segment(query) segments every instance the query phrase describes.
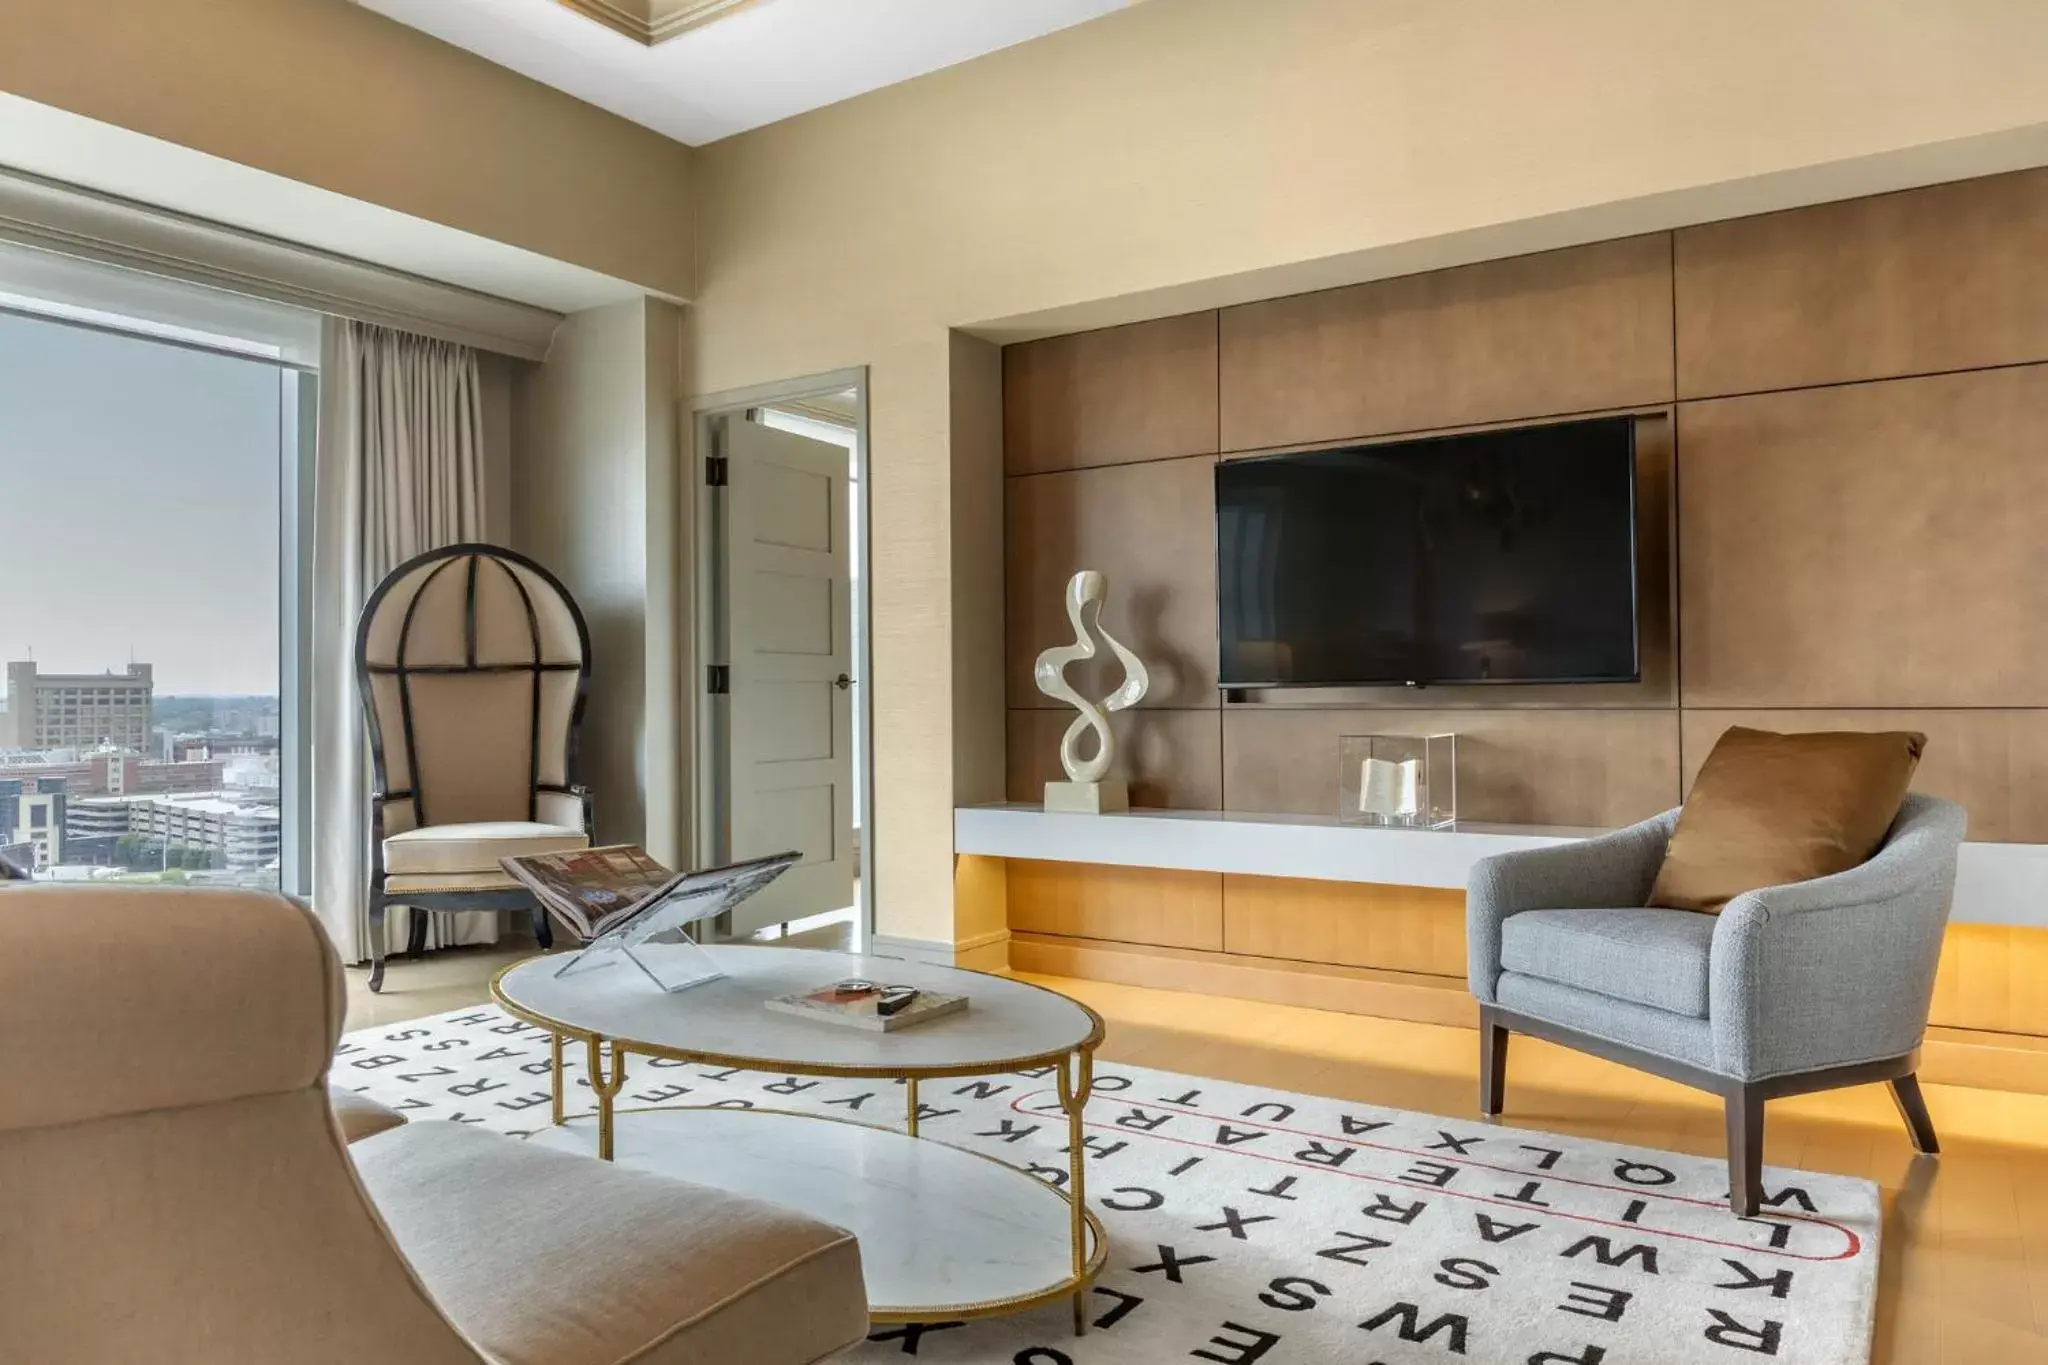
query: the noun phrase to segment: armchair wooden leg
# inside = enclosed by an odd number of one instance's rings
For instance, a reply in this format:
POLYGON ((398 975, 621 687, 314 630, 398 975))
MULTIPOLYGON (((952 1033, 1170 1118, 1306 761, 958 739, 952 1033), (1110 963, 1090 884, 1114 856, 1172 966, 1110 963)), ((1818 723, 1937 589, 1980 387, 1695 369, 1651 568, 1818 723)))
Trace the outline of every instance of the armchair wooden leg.
POLYGON ((1764 1130, 1764 1100, 1748 1086, 1742 1086, 1726 1094, 1725 1107, 1731 1210, 1740 1217, 1754 1217, 1759 1211, 1762 1194, 1761 1172, 1764 1130))
POLYGON ((386 904, 374 895, 368 908, 368 918, 372 966, 368 986, 372 994, 381 992, 384 977, 386 953, 386 904))
POLYGON ((415 906, 410 906, 405 908, 408 916, 407 958, 418 959, 424 955, 428 930, 430 922, 430 913, 415 906))
POLYGON ((1510 1032, 1505 1026, 1496 1022, 1489 1011, 1483 1011, 1481 1021, 1480 1088, 1480 1112, 1487 1117, 1497 1117, 1504 1107, 1504 1095, 1510 1032))
POLYGON ((548 913, 544 908, 536 907, 531 912, 533 933, 539 947, 543 950, 551 949, 553 942, 553 936, 548 913))
POLYGON ((1921 1154, 1939 1154, 1938 1140, 1915 1073, 1909 1073, 1889 1081, 1889 1090, 1908 1131, 1915 1150, 1921 1154))

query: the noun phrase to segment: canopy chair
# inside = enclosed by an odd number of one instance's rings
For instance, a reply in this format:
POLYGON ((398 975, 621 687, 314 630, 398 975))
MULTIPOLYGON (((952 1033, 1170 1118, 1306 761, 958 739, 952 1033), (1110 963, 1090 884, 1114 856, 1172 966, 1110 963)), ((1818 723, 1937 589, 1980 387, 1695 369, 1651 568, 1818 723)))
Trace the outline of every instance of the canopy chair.
MULTIPOLYGON (((393 904, 419 911, 527 911, 543 948, 553 941, 544 908, 499 865, 502 857, 588 848, 593 828, 589 793, 576 783, 578 740, 589 674, 589 635, 579 608, 561 582, 533 560, 510 550, 483 544, 460 544, 422 554, 394 569, 369 598, 359 624, 355 657, 372 758, 369 918, 373 992, 382 989, 386 952, 385 911, 393 904)), ((408 956, 423 952, 427 920, 416 912, 409 923, 408 956)))

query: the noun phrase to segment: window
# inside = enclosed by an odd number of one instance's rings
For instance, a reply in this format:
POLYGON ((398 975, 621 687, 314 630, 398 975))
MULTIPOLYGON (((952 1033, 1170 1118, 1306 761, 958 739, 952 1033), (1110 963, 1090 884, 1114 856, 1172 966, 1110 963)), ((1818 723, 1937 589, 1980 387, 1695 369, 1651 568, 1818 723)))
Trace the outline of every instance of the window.
POLYGON ((31 822, 51 835, 49 875, 143 881, 199 881, 304 891, 302 821, 291 817, 301 766, 297 693, 300 491, 311 447, 315 376, 299 363, 318 320, 294 315, 278 324, 296 346, 263 335, 246 300, 224 301, 216 318, 204 290, 172 299, 153 281, 138 316, 20 292, 0 251, 0 581, 10 585, 0 635, 6 697, 0 713, 0 778, 62 779, 61 796, 34 808, 31 822), (174 763, 189 745, 237 755, 232 761, 174 763), (199 321, 189 326, 169 317, 189 301, 199 321))

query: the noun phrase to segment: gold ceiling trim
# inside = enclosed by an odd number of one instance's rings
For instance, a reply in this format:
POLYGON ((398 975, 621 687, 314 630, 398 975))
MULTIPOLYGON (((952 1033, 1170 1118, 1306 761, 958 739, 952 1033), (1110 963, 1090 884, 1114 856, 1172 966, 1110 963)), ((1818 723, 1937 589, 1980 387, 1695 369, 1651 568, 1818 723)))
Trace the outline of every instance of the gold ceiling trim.
POLYGON ((728 15, 755 2, 751 0, 556 0, 560 4, 644 45, 652 46, 728 15))

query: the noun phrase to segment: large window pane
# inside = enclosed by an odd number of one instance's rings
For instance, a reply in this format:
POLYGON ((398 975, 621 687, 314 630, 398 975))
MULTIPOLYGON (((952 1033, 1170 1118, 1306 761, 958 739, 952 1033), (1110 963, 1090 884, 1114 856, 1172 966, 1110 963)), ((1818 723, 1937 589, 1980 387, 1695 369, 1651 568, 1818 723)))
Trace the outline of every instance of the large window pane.
POLYGON ((40 877, 209 882, 278 886, 282 839, 280 799, 288 718, 280 713, 280 495, 289 459, 297 459, 297 414, 288 398, 297 374, 280 365, 0 311, 0 658, 6 669, 5 713, 0 713, 0 845, 28 845, 40 877))

